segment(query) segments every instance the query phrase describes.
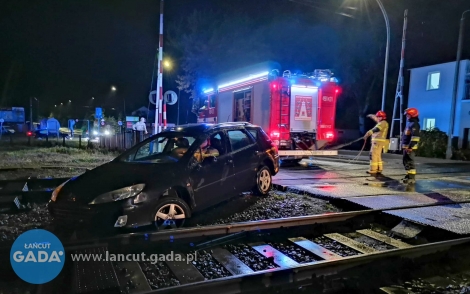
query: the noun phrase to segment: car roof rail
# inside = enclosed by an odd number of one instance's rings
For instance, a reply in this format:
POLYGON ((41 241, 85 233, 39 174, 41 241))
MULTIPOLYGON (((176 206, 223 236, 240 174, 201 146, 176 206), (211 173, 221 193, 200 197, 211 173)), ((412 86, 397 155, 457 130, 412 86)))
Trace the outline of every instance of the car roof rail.
POLYGON ((247 122, 221 122, 223 123, 218 123, 213 125, 213 128, 216 128, 226 126, 254 126, 251 123, 247 122))

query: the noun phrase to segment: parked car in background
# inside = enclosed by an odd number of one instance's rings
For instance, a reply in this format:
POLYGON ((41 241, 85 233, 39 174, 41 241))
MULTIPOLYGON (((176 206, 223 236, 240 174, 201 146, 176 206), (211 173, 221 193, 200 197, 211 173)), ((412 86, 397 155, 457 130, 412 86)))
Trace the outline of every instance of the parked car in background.
POLYGON ((7 126, 2 126, 1 129, 1 133, 4 135, 8 135, 16 133, 14 132, 16 131, 12 128, 7 126))
POLYGON ((85 224, 91 225, 104 224, 109 227, 132 228, 154 224, 160 229, 181 227, 186 219, 191 217, 192 213, 212 206, 243 192, 251 191, 260 195, 267 195, 272 187, 272 176, 279 172, 279 158, 277 148, 266 134, 260 127, 247 123, 202 124, 185 125, 166 130, 141 142, 112 161, 69 180, 55 189, 48 204, 48 208, 56 224, 62 225, 85 224), (201 156, 204 144, 208 144, 213 152, 208 157, 201 156))

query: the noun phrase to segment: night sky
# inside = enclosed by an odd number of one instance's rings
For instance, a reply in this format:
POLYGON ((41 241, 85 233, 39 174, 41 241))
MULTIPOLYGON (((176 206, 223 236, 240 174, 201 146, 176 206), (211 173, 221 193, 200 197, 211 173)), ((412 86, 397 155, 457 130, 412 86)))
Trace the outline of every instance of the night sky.
MULTIPOLYGON (((72 102, 76 115, 81 115, 87 108, 99 105, 119 109, 126 107, 127 113, 141 106, 147 106, 155 55, 158 42, 159 0, 70 1, 66 0, 49 1, 3 0, 0 5, 0 106, 20 106, 29 107, 29 97, 33 96, 39 99, 40 114, 44 116, 51 112, 56 104, 72 102), (109 91, 112 85, 118 88, 114 95, 109 91)), ((297 0, 293 2, 285 0, 165 0, 165 35, 164 54, 172 60, 173 66, 170 74, 165 76, 164 90, 177 90, 174 81, 178 72, 178 58, 183 54, 167 40, 178 36, 171 36, 172 28, 178 27, 195 9, 243 15, 264 26, 273 26, 279 33, 275 43, 270 45, 282 47, 276 58, 285 68, 301 68, 309 58, 310 50, 321 52, 322 59, 313 53, 310 66, 325 67, 327 62, 341 67, 342 58, 336 48, 341 45, 341 34, 355 35, 363 29, 372 27, 385 35, 384 20, 375 0, 297 0), (313 26, 324 33, 311 36, 319 47, 300 51, 289 46, 289 38, 296 37, 296 32, 283 30, 281 24, 293 21, 305 23, 306 31, 313 26), (344 17, 337 13, 353 14, 356 18, 344 17), (355 6, 359 10, 353 11, 347 6, 355 6)), ((390 78, 395 83, 397 63, 400 52, 404 9, 409 8, 409 18, 405 67, 410 68, 455 60, 460 16, 463 11, 470 8, 470 0, 383 0, 392 25, 391 62, 390 78)), ((468 16, 464 46, 463 58, 470 58, 470 13, 468 16)), ((384 37, 378 45, 362 39, 363 45, 384 48, 384 37)), ((175 107, 169 107, 169 121, 174 121, 175 107)), ((391 88, 387 99, 392 100, 395 89, 391 88)))

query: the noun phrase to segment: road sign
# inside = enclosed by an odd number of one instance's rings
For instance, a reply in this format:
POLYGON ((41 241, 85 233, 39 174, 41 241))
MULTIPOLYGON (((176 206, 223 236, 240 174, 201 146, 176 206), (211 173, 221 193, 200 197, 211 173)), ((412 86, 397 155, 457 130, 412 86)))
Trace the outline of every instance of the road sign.
POLYGON ((2 119, 4 118, 0 119, 0 123, 4 123, 4 119, 2 119))
POLYGON ((105 119, 101 119, 101 122, 105 122, 105 119))
POLYGON ((166 91, 164 94, 165 103, 172 105, 176 104, 178 98, 177 94, 173 91, 166 91))
POLYGON ((118 125, 121 126, 122 126, 123 122, 122 124, 122 121, 118 121, 118 125))
POLYGON ((149 102, 155 105, 156 104, 157 96, 157 92, 155 89, 153 92, 152 90, 149 94, 149 102))
POLYGON ((104 126, 105 124, 104 120, 103 122, 102 120, 101 125, 104 126))
POLYGON ((102 108, 95 108, 95 117, 97 118, 101 118, 102 116, 102 108))
POLYGON ((137 122, 139 121, 139 117, 137 116, 126 116, 126 122, 137 122))

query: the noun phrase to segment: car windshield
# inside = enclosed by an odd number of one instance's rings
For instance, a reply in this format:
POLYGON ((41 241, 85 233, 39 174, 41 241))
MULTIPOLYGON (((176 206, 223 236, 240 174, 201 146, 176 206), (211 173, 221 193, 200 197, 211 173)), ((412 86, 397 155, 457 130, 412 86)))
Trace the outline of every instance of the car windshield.
POLYGON ((160 163, 171 163, 178 162, 193 144, 197 138, 185 134, 171 133, 166 133, 164 134, 160 134, 152 139, 152 140, 140 146, 135 147, 124 154, 120 158, 121 161, 128 162, 137 162, 160 163))

